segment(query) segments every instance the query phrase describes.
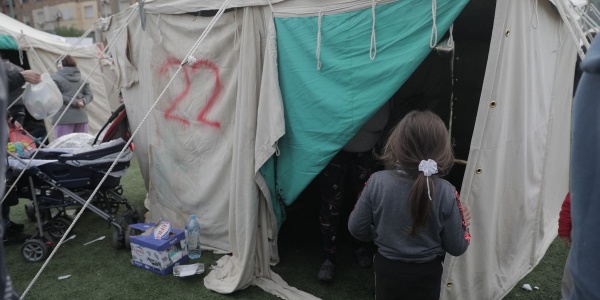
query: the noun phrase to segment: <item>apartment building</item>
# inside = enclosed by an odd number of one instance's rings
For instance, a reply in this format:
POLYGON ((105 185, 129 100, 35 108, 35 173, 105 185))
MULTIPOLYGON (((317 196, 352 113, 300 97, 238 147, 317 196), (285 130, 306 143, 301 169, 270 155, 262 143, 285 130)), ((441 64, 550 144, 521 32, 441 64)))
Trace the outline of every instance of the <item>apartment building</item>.
POLYGON ((98 18, 108 16, 125 8, 135 2, 135 0, 0 0, 2 3, 2 13, 10 16, 30 26, 40 30, 53 33, 57 27, 73 27, 80 30, 86 30, 92 27, 98 18))

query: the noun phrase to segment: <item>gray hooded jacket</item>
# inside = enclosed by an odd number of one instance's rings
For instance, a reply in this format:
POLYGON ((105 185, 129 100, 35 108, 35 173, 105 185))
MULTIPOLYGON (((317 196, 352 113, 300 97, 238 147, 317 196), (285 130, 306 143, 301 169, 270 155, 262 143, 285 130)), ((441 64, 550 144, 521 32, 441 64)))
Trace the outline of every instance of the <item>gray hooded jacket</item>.
POLYGON ((68 104, 79 89, 83 83, 79 69, 76 67, 65 67, 59 70, 51 76, 57 85, 63 96, 63 106, 52 118, 52 124, 56 124, 58 118, 66 108, 68 110, 58 124, 64 124, 87 123, 88 121, 87 112, 85 107, 94 99, 88 83, 85 83, 85 85, 81 90, 74 101, 69 106, 68 104), (81 100, 85 103, 84 108, 77 108, 77 100, 81 100))
POLYGON ((386 170, 374 173, 368 181, 348 221, 348 229, 355 238, 362 241, 374 240, 380 254, 390 260, 419 263, 429 262, 440 256, 445 256, 446 252, 454 256, 459 256, 467 250, 469 240, 462 222, 463 215, 460 209, 458 195, 454 187, 448 182, 435 176, 431 177, 432 183, 435 187, 431 208, 431 212, 426 227, 413 236, 409 233, 412 226, 412 218, 409 202, 409 195, 415 180, 406 175, 402 175, 396 170, 386 170))

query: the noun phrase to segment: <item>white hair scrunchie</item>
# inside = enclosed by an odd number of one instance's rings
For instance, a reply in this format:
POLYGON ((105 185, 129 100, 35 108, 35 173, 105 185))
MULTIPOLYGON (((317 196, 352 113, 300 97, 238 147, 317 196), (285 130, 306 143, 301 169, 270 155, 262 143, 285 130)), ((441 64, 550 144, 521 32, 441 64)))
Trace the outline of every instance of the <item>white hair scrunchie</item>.
POLYGON ((433 175, 438 173, 437 164, 434 160, 430 159, 426 160, 423 160, 419 163, 418 170, 422 172, 423 172, 424 176, 426 176, 427 188, 429 199, 432 200, 430 193, 429 181, 429 177, 433 175))

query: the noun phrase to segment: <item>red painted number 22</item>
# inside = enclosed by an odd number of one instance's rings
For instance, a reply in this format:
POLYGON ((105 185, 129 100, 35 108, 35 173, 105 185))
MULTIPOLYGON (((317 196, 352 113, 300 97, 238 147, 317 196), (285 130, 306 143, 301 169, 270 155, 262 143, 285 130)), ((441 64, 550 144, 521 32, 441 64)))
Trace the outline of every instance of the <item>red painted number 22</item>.
MULTIPOLYGON (((185 84, 184 90, 174 98, 171 104, 164 113, 165 118, 181 122, 187 126, 191 123, 187 120, 173 113, 178 105, 185 99, 190 90, 191 86, 190 76, 193 76, 199 69, 204 68, 211 70, 213 72, 215 79, 214 87, 209 97, 206 105, 200 111, 196 118, 199 122, 216 128, 220 128, 220 123, 216 121, 207 120, 206 116, 217 100, 222 90, 219 74, 219 70, 215 63, 208 60, 202 59, 191 65, 184 65, 182 72, 184 76, 185 84)), ((161 75, 165 74, 169 67, 173 66, 177 66, 182 62, 173 57, 169 57, 161 67, 159 71, 161 75)))

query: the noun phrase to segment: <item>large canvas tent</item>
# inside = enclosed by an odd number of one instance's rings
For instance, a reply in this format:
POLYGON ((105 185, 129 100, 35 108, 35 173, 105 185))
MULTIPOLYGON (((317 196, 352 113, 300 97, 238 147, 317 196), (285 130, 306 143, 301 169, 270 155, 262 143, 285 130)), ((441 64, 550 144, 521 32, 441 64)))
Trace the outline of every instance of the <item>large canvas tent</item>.
POLYGON ((140 126, 134 139, 148 194, 149 222, 165 217, 181 228, 191 212, 202 221, 205 247, 225 253, 205 280, 205 287, 225 294, 255 284, 274 294, 291 299, 312 297, 289 286, 268 267, 278 261, 277 242, 278 229, 287 207, 374 112, 389 99, 412 99, 411 106, 432 108, 426 101, 448 99, 440 110, 452 131, 457 157, 468 162, 456 183, 473 213, 471 247, 463 257, 446 259, 442 297, 452 299, 500 299, 539 261, 555 235, 558 209, 567 190, 571 93, 577 48, 553 3, 546 1, 472 0, 463 13, 462 28, 452 35, 449 29, 468 1, 231 1, 226 12, 213 24, 212 17, 225 1, 147 1, 104 20, 108 41, 115 41, 112 55, 133 129, 140 126), (425 79, 448 73, 447 81, 427 87, 427 91, 407 96, 418 80, 413 79, 419 72, 425 79), (431 47, 442 39, 453 54, 439 67, 440 58, 431 57, 431 47), (189 57, 188 52, 206 29, 208 33, 189 57), (436 88, 447 93, 430 94, 436 88))
POLYGON ((92 74, 88 80, 94 96, 94 100, 88 105, 89 130, 90 134, 94 134, 98 132, 108 119, 111 113, 111 107, 101 67, 94 68, 99 61, 99 50, 95 45, 79 46, 73 47, 58 36, 55 36, 31 27, 5 15, 0 13, 0 35, 2 35, 3 46, 4 50, 24 51, 31 69, 42 73, 46 72, 51 74, 56 71, 56 67, 55 63, 58 58, 70 50, 69 54, 75 58, 82 74, 84 80, 90 73, 92 74))

